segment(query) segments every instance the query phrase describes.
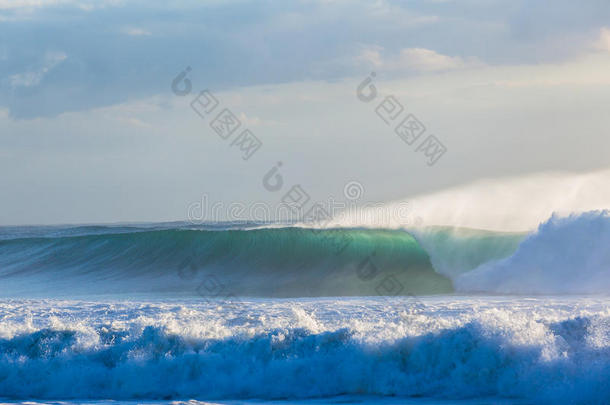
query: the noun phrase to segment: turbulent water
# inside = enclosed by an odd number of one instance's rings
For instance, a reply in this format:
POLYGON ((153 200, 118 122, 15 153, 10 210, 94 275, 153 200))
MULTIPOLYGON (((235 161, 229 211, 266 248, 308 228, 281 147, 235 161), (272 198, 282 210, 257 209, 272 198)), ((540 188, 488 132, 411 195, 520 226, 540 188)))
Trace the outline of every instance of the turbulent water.
POLYGON ((605 404, 610 396, 610 266, 610 217, 607 212, 592 212, 566 217, 553 216, 529 235, 443 227, 408 230, 370 229, 321 229, 253 224, 211 224, 195 226, 184 223, 112 226, 0 227, 0 317, 0 398, 72 400, 210 400, 360 402, 378 402, 390 399, 424 398, 442 401, 491 399, 511 403, 544 403, 605 404))
POLYGON ((250 398, 267 399, 330 398, 340 395, 427 397, 445 399, 508 398, 531 401, 525 403, 606 403, 610 395, 610 317, 608 300, 567 298, 526 299, 449 297, 395 298, 331 298, 245 300, 238 305, 187 300, 125 302, 20 300, 0 301, 0 394, 10 398, 48 398, 179 399, 190 398, 210 400, 250 398))

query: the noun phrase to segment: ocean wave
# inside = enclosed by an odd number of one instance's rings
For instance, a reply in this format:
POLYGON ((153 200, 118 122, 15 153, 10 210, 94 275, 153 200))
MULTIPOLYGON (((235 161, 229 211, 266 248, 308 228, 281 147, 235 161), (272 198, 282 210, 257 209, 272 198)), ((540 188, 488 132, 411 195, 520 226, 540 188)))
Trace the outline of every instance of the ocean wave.
POLYGON ((501 260, 492 260, 483 264, 474 270, 463 274, 455 279, 455 284, 460 291, 469 291, 523 294, 610 294, 610 215, 608 211, 593 211, 580 214, 575 214, 565 217, 554 215, 521 243, 513 255, 501 260))
POLYGON ((473 304, 457 301, 440 304, 426 301, 426 310, 417 313, 403 312, 409 304, 398 300, 389 305, 400 313, 383 312, 384 304, 372 300, 244 304, 247 312, 216 310, 216 315, 204 308, 180 304, 119 304, 95 305, 105 314, 90 320, 87 304, 74 303, 69 311, 60 303, 48 302, 37 306, 40 311, 58 308, 56 325, 10 332, 0 339, 0 396, 12 398, 85 399, 108 398, 119 399, 275 399, 328 397, 340 395, 370 395, 456 399, 494 397, 531 399, 538 403, 603 404, 610 394, 608 379, 610 374, 609 323, 606 314, 575 315, 574 306, 568 303, 491 302, 474 315, 470 310, 473 304), (152 306, 155 315, 164 321, 146 320, 146 313, 152 306), (557 314, 567 308, 573 312, 567 316, 557 314), (258 322, 246 315, 260 314, 258 322), (193 331, 208 328, 203 336, 193 331), (281 320, 270 321, 270 314, 281 320))
POLYGON ((274 297, 332 296, 417 295, 452 293, 455 289, 462 292, 525 294, 608 294, 610 290, 610 216, 607 211, 595 211, 565 217, 553 216, 531 234, 494 232, 450 227, 431 227, 412 230, 364 229, 319 229, 290 226, 272 227, 249 224, 217 225, 214 229, 178 224, 153 225, 136 227, 120 226, 6 230, 0 231, 0 296, 61 296, 99 294, 130 294, 207 295, 242 296, 274 297))
POLYGON ((3 281, 0 291, 3 295, 82 293, 131 293, 136 292, 196 295, 201 285, 209 276, 226 286, 230 294, 244 296, 313 296, 380 295, 377 291, 385 278, 394 277, 400 285, 400 293, 432 294, 452 291, 450 279, 434 271, 427 254, 412 235, 404 231, 349 229, 332 229, 326 230, 291 227, 282 228, 209 230, 174 227, 170 229, 134 229, 111 233, 107 228, 94 230, 92 234, 82 234, 83 230, 64 230, 62 235, 23 237, 0 240, 0 276, 3 281))

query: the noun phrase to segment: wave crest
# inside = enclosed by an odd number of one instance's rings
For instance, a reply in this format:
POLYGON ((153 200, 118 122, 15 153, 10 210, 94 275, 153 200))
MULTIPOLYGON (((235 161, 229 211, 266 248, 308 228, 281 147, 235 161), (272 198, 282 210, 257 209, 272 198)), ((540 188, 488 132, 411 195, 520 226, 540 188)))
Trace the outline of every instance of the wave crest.
POLYGON ((459 291, 470 291, 518 294, 608 294, 610 290, 610 216, 608 211, 594 211, 566 217, 554 215, 521 243, 513 255, 505 259, 485 263, 476 269, 460 276, 454 282, 459 291))

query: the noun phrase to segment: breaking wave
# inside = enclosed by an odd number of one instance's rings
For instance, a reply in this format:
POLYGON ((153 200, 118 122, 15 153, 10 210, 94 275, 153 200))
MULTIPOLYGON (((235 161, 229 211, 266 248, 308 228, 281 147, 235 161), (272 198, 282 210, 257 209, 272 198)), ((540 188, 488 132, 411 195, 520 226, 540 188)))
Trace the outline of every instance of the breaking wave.
POLYGON ((320 296, 375 295, 380 283, 389 276, 398 281, 402 293, 430 294, 452 292, 451 280, 433 270, 428 256, 413 236, 403 231, 345 229, 321 230, 292 227, 245 229, 191 229, 186 226, 174 226, 168 229, 120 228, 63 229, 59 232, 0 240, 0 291, 4 295, 37 295, 138 293, 195 295, 201 292, 206 280, 226 286, 227 294, 243 296, 320 296))
POLYGON ((0 341, 0 395, 10 398, 89 399, 103 398, 124 399, 273 399, 330 397, 340 395, 366 395, 462 399, 491 397, 526 398, 541 403, 604 404, 610 395, 610 352, 608 348, 609 325, 607 315, 566 316, 559 313, 573 307, 570 303, 491 302, 487 307, 479 303, 478 315, 458 300, 441 305, 426 301, 426 310, 418 313, 406 312, 408 305, 396 298, 389 308, 376 300, 244 304, 244 313, 181 304, 121 303, 95 304, 50 302, 46 304, 10 302, 19 317, 26 306, 43 315, 49 324, 48 310, 56 312, 55 326, 40 327, 28 326, 26 330, 12 331, 3 326, 0 341), (205 334, 215 331, 217 336, 199 336, 196 329, 206 329, 205 334))
POLYGON ((225 295, 261 297, 408 295, 444 294, 456 291, 465 292, 524 294, 607 294, 610 290, 610 219, 607 211, 595 211, 564 217, 554 215, 531 234, 495 232, 460 228, 434 227, 412 230, 366 229, 318 229, 294 227, 214 226, 194 228, 186 224, 131 226, 41 228, 4 228, 0 230, 0 296, 60 296, 80 294, 149 294, 190 295, 217 294, 221 289, 225 295))
POLYGON ((607 211, 595 211, 566 217, 554 215, 521 243, 514 254, 502 260, 493 260, 457 277, 455 283, 459 290, 473 292, 489 292, 515 294, 610 294, 610 217, 607 211))

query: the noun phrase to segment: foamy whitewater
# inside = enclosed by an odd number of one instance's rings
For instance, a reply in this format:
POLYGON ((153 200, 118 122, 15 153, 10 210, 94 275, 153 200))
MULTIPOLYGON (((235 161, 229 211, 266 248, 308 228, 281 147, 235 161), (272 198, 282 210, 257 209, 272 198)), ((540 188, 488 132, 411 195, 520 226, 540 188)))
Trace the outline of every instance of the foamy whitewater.
POLYGON ((610 396, 610 214, 601 210, 569 216, 553 216, 530 233, 508 233, 449 227, 402 229, 268 227, 258 224, 168 224, 62 227, 0 227, 0 313, 0 397, 8 401, 40 401, 153 403, 190 400, 218 403, 390 403, 439 403, 608 404, 610 396))
POLYGON ((610 316, 607 299, 586 298, 528 299, 477 297, 374 298, 246 300, 237 305, 195 301, 88 302, 84 301, 2 300, 0 339, 0 393, 9 398, 55 398, 72 399, 111 398, 117 400, 187 398, 212 400, 233 399, 276 399, 329 398, 341 395, 432 397, 442 399, 504 398, 527 399, 536 403, 606 403, 610 395, 610 316))

